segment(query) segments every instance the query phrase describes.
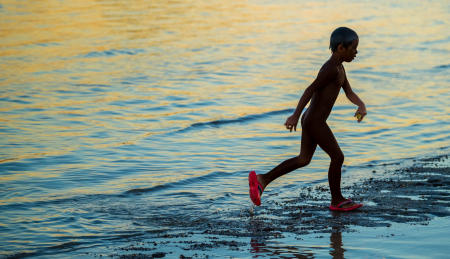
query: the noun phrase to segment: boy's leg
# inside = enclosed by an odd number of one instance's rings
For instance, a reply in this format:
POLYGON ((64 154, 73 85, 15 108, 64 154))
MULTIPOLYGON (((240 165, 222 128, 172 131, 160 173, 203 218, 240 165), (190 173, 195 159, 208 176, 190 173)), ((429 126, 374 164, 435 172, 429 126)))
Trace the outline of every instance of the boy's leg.
POLYGON ((317 124, 312 127, 314 134, 314 138, 319 146, 331 157, 331 161, 328 173, 328 177, 330 190, 332 198, 332 205, 336 205, 341 202, 345 200, 341 193, 340 182, 341 184, 341 168, 344 160, 344 156, 331 130, 328 125, 324 121, 324 123, 317 124))
POLYGON ((308 131, 304 128, 302 129, 301 146, 300 155, 286 160, 277 166, 267 173, 265 174, 258 175, 258 180, 261 184, 264 189, 270 182, 271 182, 277 178, 292 171, 305 166, 308 165, 315 151, 317 144, 312 137, 308 131))

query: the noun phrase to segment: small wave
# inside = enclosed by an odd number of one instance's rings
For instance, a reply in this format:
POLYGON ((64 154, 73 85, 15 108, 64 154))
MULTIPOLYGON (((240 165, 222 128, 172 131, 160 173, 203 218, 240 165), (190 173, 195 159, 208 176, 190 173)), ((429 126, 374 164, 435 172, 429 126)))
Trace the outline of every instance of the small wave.
MULTIPOLYGON (((124 192, 122 195, 137 195, 145 193, 153 192, 161 190, 165 190, 171 188, 179 186, 184 186, 194 182, 200 182, 204 180, 210 180, 215 177, 221 176, 226 173, 218 171, 216 171, 205 175, 184 179, 176 182, 172 182, 147 188, 138 188, 129 190, 124 192)), ((189 195, 194 195, 191 193, 189 193, 189 195)))
POLYGON ((258 114, 246 115, 238 118, 230 119, 224 119, 211 121, 194 123, 187 127, 176 131, 179 132, 184 132, 189 131, 195 129, 209 127, 215 127, 217 128, 224 125, 238 123, 243 123, 249 121, 260 119, 265 117, 270 116, 288 113, 293 111, 293 109, 282 109, 284 110, 279 110, 258 114))
MULTIPOLYGON (((139 195, 144 193, 157 192, 155 191, 165 190, 176 187, 183 186, 208 180, 208 181, 216 177, 222 176, 227 173, 220 171, 216 171, 208 174, 196 177, 193 177, 174 182, 159 185, 147 188, 139 188, 131 189, 121 193, 104 194, 100 193, 81 195, 74 196, 61 198, 51 198, 44 200, 36 200, 24 202, 16 203, 12 203, 0 205, 0 210, 6 210, 20 208, 36 207, 40 207, 50 205, 57 205, 67 203, 89 203, 93 201, 99 200, 103 200, 111 198, 121 198, 125 197, 129 195, 139 195)), ((196 194, 191 193, 184 193, 192 197, 196 194)))
POLYGON ((91 200, 102 200, 110 197, 119 196, 116 194, 89 194, 85 195, 80 195, 68 197, 60 198, 49 198, 45 200, 36 200, 28 201, 17 203, 12 203, 0 205, 0 209, 5 210, 16 208, 39 207, 49 205, 55 205, 67 203, 74 203, 74 202, 78 203, 82 201, 88 202, 91 200))
POLYGON ((111 87, 111 85, 101 84, 94 84, 80 83, 76 83, 78 84, 73 84, 71 85, 82 87, 111 87))
POLYGON ((450 68, 450 64, 443 64, 445 65, 441 65, 433 67, 433 69, 446 69, 450 68))
POLYGON ((144 52, 144 50, 142 49, 109 49, 111 50, 97 51, 90 52, 88 53, 83 55, 83 57, 89 58, 100 57, 109 57, 121 55, 136 55, 144 52))
POLYGON ((127 191, 124 192, 123 195, 127 195, 131 194, 138 195, 144 193, 155 191, 163 189, 166 189, 174 185, 172 184, 174 183, 169 183, 167 184, 157 185, 157 186, 146 188, 141 188, 131 189, 127 191))
POLYGON ((76 242, 70 241, 72 242, 68 242, 62 243, 58 245, 51 246, 44 248, 38 249, 35 251, 24 252, 20 252, 15 254, 8 255, 3 258, 11 259, 31 257, 36 256, 51 255, 56 253, 67 252, 72 250, 76 250, 76 247, 81 245, 83 243, 77 242, 76 242))
POLYGON ((22 258, 29 257, 37 255, 37 253, 33 252, 22 252, 18 253, 9 255, 4 255, 6 256, 1 258, 10 259, 18 259, 22 258))
POLYGON ((82 244, 83 243, 71 241, 69 242, 68 242, 52 246, 47 249, 71 249, 82 244))
POLYGON ((400 73, 384 71, 373 71, 366 69, 360 69, 352 71, 352 73, 362 75, 368 75, 380 77, 396 78, 400 77, 400 73))

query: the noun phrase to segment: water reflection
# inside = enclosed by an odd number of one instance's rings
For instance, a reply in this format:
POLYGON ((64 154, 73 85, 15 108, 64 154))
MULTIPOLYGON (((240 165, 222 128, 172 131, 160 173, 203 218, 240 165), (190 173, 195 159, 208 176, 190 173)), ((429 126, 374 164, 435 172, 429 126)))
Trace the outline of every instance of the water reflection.
MULTIPOLYGON (((273 244, 277 242, 265 240, 264 238, 259 237, 257 238, 251 238, 250 243, 250 252, 254 254, 254 258, 262 257, 266 257, 287 258, 313 258, 317 256, 317 252, 323 249, 327 249, 323 246, 314 246, 310 247, 302 245, 300 240, 298 246, 290 245, 279 245, 273 244)), ((329 237, 330 243, 329 248, 329 255, 331 255, 333 259, 340 259, 345 258, 344 254, 346 250, 342 241, 342 232, 340 227, 333 227, 329 237)))
MULTIPOLYGON (((276 256, 274 257, 279 258, 314 258, 321 249, 326 249, 322 246, 317 246, 311 247, 303 246, 299 240, 299 246, 289 245, 279 245, 273 244, 277 242, 264 240, 264 238, 259 237, 257 238, 251 238, 250 243, 250 252, 254 254, 254 258, 271 256, 270 257, 276 256), (269 242, 272 245, 268 245, 269 242)), ((346 250, 342 241, 342 232, 340 227, 333 227, 330 236, 330 246, 329 253, 333 259, 340 259, 345 258, 344 255, 346 250)))
POLYGON ((331 251, 330 249, 330 254, 333 258, 334 259, 340 259, 344 258, 344 252, 347 251, 343 248, 342 235, 341 228, 337 227, 333 227, 330 236, 330 245, 331 251))
POLYGON ((251 237, 250 242, 250 251, 253 255, 254 258, 262 257, 291 258, 307 258, 322 257, 325 251, 335 259, 340 259, 345 258, 345 254, 346 250, 342 239, 342 230, 349 225, 340 223, 343 217, 351 217, 351 214, 338 212, 330 212, 331 214, 332 220, 330 220, 331 226, 325 226, 318 223, 315 229, 320 232, 322 230, 327 233, 326 228, 330 227, 331 229, 329 236, 329 245, 321 244, 325 240, 323 236, 312 238, 317 240, 317 244, 309 245, 311 237, 305 237, 308 244, 304 244, 307 242, 302 242, 303 238, 303 234, 296 234, 295 238, 298 242, 289 242, 289 245, 285 244, 281 241, 277 241, 273 234, 267 227, 261 227, 265 224, 256 219, 252 219, 252 224, 256 227, 253 230, 254 237, 251 237))
POLYGON ((264 257, 268 256, 278 258, 314 258, 314 253, 312 250, 315 248, 309 248, 311 249, 306 248, 301 250, 298 248, 302 246, 287 246, 268 245, 264 240, 260 239, 252 238, 250 244, 251 248, 250 252, 254 254, 253 258, 258 258, 259 256, 264 257))

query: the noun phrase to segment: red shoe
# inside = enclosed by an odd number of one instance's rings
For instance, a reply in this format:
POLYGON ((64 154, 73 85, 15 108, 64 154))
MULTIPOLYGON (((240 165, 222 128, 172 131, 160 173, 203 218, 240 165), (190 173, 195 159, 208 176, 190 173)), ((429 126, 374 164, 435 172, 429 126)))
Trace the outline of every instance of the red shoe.
POLYGON ((248 178, 249 184, 249 191, 250 197, 252 201, 255 205, 260 206, 261 202, 261 197, 263 190, 262 185, 258 182, 257 177, 255 171, 251 171, 249 174, 248 178))
POLYGON ((330 210, 335 211, 351 211, 359 208, 363 206, 363 204, 359 204, 355 203, 350 199, 349 199, 340 203, 336 206, 330 205, 329 208, 330 210), (349 207, 343 208, 343 206, 348 204, 352 204, 353 203, 354 205, 349 207))

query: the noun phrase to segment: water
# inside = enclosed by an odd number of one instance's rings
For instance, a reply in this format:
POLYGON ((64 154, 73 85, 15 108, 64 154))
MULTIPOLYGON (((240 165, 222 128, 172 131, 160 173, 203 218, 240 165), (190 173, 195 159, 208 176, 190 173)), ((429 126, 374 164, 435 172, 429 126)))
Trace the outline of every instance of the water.
MULTIPOLYGON (((329 57, 328 42, 331 31, 341 25, 352 27, 360 36, 359 53, 354 62, 345 64, 348 78, 354 90, 366 103, 369 115, 359 125, 353 117, 356 108, 341 94, 328 121, 346 156, 344 175, 366 171, 376 165, 434 154, 448 147, 450 138, 449 73, 449 4, 445 1, 401 1, 394 4, 389 1, 344 1, 337 4, 330 1, 133 1, 5 1, 0 3, 0 252, 4 255, 23 253, 39 256, 77 255, 80 250, 119 245, 133 238, 151 238, 152 232, 169 228, 164 222, 169 218, 194 223, 199 220, 206 221, 225 210, 238 211, 250 207, 246 179, 249 169, 264 172, 299 152, 300 133, 289 133, 283 126, 303 91, 314 78, 322 63, 329 57)), ((329 157, 319 148, 309 167, 286 176, 274 183, 268 193, 292 196, 298 188, 326 181, 329 157)))

